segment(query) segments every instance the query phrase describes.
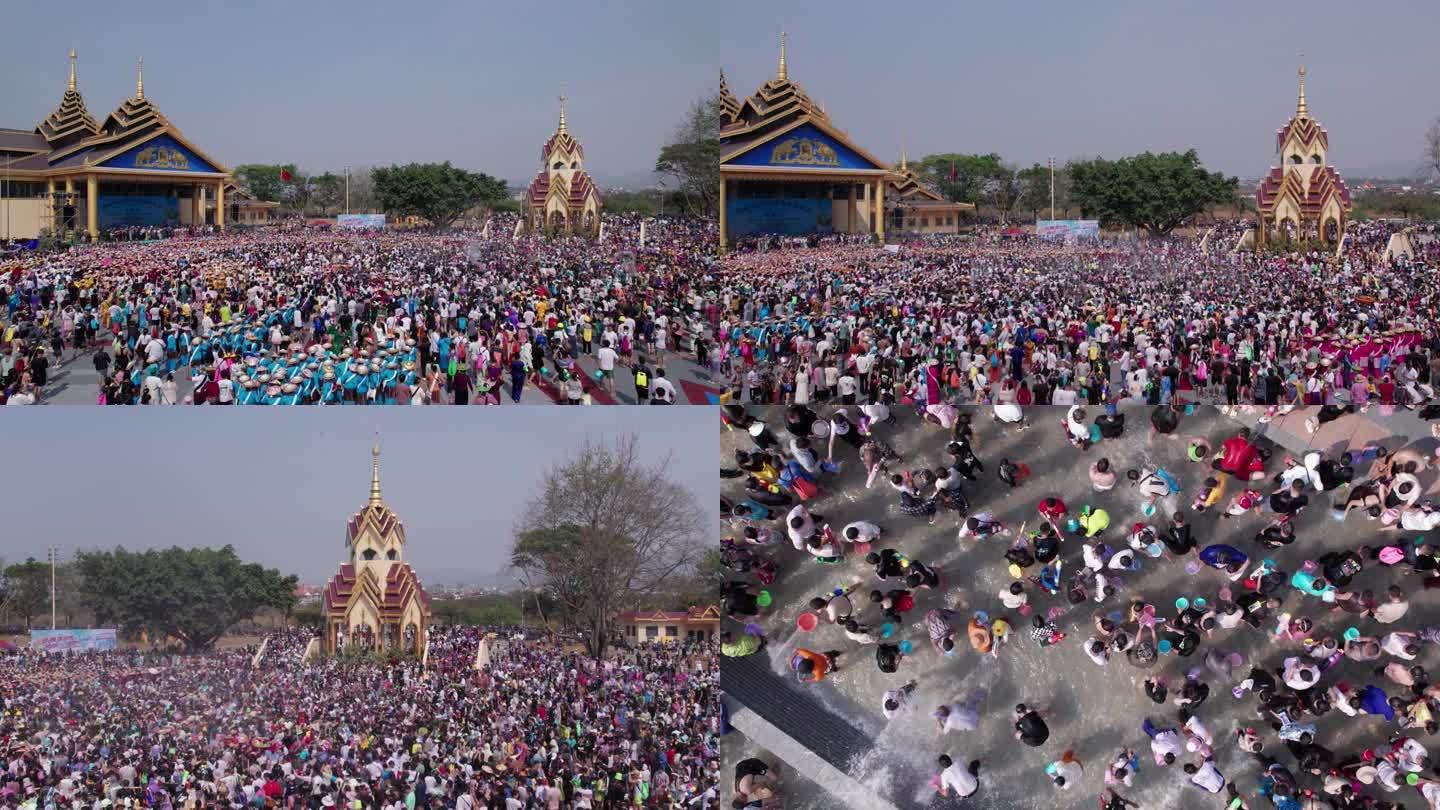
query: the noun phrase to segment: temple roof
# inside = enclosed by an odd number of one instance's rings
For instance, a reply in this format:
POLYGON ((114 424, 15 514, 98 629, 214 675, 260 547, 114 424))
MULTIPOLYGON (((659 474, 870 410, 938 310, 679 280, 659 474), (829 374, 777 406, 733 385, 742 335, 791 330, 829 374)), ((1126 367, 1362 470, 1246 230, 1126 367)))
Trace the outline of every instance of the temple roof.
POLYGON ((732 122, 738 119, 741 104, 739 100, 731 91, 726 80, 723 67, 720 72, 719 91, 719 101, 722 118, 727 119, 732 122))
MULTIPOLYGON (((742 101, 736 101, 733 111, 722 116, 720 136, 722 140, 757 140, 762 133, 771 131, 802 116, 829 123, 828 116, 820 106, 810 99, 801 86, 788 78, 788 67, 786 59, 784 34, 782 33, 780 57, 777 73, 753 94, 742 101)), ((728 86, 722 82, 722 112, 724 108, 724 97, 728 92, 728 86)))
POLYGON ((372 478, 369 499, 364 507, 353 515, 347 524, 345 542, 348 548, 366 527, 373 528, 380 537, 388 537, 393 533, 402 544, 407 543, 403 523, 398 517, 382 500, 379 467, 380 448, 378 443, 372 448, 372 478))
POLYGON ((397 562, 391 565, 383 583, 367 569, 358 571, 353 564, 344 564, 326 586, 323 597, 324 613, 337 617, 342 616, 358 594, 370 600, 378 611, 382 621, 394 621, 400 619, 407 605, 413 600, 418 600, 422 614, 429 616, 431 612, 430 598, 413 569, 407 564, 397 562))
POLYGON ((567 130, 564 104, 565 96, 559 96, 560 106, 559 119, 556 132, 542 145, 541 161, 548 164, 553 151, 557 148, 568 153, 578 155, 583 161, 584 155, 583 148, 578 141, 567 130))
POLYGON ((952 207, 958 210, 969 210, 974 208, 974 204, 952 202, 923 183, 917 173, 908 166, 908 161, 903 151, 900 164, 893 169, 886 193, 887 206, 892 200, 911 206, 952 207))
POLYGON ((1306 69, 1301 65, 1299 69, 1299 89, 1296 112, 1277 133, 1275 148, 1278 153, 1292 134, 1296 137, 1301 145, 1308 149, 1318 143, 1321 149, 1328 149, 1328 135, 1319 122, 1309 116, 1305 92, 1306 69))
POLYGON ((1306 164, 1288 172, 1279 167, 1274 167, 1257 188, 1256 196, 1257 212, 1263 216, 1269 216, 1275 211, 1280 199, 1288 196, 1293 199, 1304 218, 1315 218, 1320 214, 1327 201, 1334 197, 1344 213, 1352 210, 1353 202, 1347 186, 1332 166, 1306 164), (1302 181, 1302 174, 1306 169, 1310 169, 1308 183, 1302 181))
POLYGON ((92 136, 100 132, 100 127, 86 107, 77 87, 76 70, 76 52, 72 50, 70 54, 71 62, 68 86, 62 97, 59 107, 37 126, 35 132, 42 136, 49 145, 66 143, 92 136))
POLYGON ((784 35, 782 31, 779 62, 775 76, 760 86, 754 94, 742 100, 736 100, 721 76, 721 165, 742 155, 761 144, 805 124, 812 125, 877 168, 886 166, 854 143, 846 133, 835 126, 822 106, 811 99, 801 86, 789 78, 784 35))

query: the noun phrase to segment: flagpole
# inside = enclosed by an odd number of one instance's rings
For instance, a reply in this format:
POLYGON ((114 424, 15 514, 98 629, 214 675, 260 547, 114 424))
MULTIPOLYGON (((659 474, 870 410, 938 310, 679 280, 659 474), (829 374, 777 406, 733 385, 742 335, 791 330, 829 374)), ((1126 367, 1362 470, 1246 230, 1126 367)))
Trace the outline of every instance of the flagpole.
POLYGON ((345 167, 345 197, 346 213, 348 216, 351 212, 350 207, 350 168, 348 164, 345 167))

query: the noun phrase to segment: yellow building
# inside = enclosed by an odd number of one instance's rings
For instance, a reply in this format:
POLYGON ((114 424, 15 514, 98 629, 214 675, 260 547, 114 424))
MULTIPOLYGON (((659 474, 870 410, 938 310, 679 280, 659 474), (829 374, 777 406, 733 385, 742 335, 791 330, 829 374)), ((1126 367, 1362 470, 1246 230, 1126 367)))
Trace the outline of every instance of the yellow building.
POLYGON ((75 51, 71 51, 69 81, 57 108, 32 130, 0 129, 0 170, 5 178, 0 219, 8 238, 37 238, 42 232, 96 235, 111 228, 133 226, 184 226, 207 224, 224 229, 228 214, 243 206, 227 206, 226 192, 231 171, 198 148, 146 97, 142 69, 137 72, 136 92, 100 123, 90 114, 78 89, 75 51))
POLYGON ((952 202, 925 185, 909 165, 903 150, 901 162, 895 169, 888 184, 885 199, 887 227, 892 232, 927 234, 953 234, 959 232, 963 213, 975 211, 972 203, 952 202))
POLYGON ((704 608, 691 607, 684 611, 640 611, 623 613, 618 617, 625 640, 630 643, 651 642, 712 641, 718 640, 720 617, 719 608, 712 605, 704 608))
POLYGON ((527 226, 532 232, 581 233, 598 236, 602 201, 598 190, 583 166, 584 149, 567 129, 564 107, 565 98, 561 95, 558 127, 542 148, 542 167, 528 187, 525 199, 527 226))
POLYGON ((1272 238, 1335 243, 1344 232, 1348 216, 1353 206, 1348 188, 1333 166, 1327 165, 1328 132, 1309 115, 1305 92, 1305 67, 1299 68, 1299 93, 1295 115, 1277 132, 1275 144, 1283 165, 1273 167, 1257 189, 1256 202, 1259 225, 1255 244, 1261 248, 1272 238))
POLYGON ((322 648, 328 655, 353 647, 419 655, 423 652, 426 634, 432 618, 430 599, 413 569, 402 560, 406 537, 403 524, 381 499, 379 467, 380 448, 377 444, 372 451, 372 478, 369 500, 347 523, 345 541, 350 557, 326 587, 323 598, 325 629, 322 648))

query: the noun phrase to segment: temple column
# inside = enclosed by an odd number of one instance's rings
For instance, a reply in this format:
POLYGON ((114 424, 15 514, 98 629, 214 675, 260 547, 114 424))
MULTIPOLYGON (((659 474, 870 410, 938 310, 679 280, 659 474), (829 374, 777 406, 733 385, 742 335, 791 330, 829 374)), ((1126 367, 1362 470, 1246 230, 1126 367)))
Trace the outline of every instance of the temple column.
POLYGON ((216 193, 215 197, 216 215, 215 219, 217 229, 223 232, 225 229, 225 217, 224 180, 216 182, 216 193))
POLYGON ((86 177, 87 231, 92 239, 98 239, 98 218, 97 214, 98 192, 98 178, 92 174, 86 177))
POLYGON ((197 227, 203 223, 203 207, 201 203, 201 199, 203 194, 203 186, 197 184, 193 184, 191 190, 191 204, 190 223, 192 227, 197 227))
POLYGON ((55 191, 55 182, 53 178, 47 178, 47 195, 53 195, 55 191))
POLYGON ((875 185, 875 217, 874 221, 875 229, 875 235, 878 241, 883 244, 884 240, 884 194, 883 187, 885 182, 883 177, 878 179, 875 185))
POLYGON ((722 176, 720 180, 719 189, 719 247, 723 253, 727 244, 727 215, 726 211, 727 201, 727 180, 722 176))
POLYGON ((854 233, 856 229, 856 225, 857 207, 856 208, 857 197, 856 192, 858 187, 852 182, 848 184, 849 195, 847 213, 847 233, 854 233))

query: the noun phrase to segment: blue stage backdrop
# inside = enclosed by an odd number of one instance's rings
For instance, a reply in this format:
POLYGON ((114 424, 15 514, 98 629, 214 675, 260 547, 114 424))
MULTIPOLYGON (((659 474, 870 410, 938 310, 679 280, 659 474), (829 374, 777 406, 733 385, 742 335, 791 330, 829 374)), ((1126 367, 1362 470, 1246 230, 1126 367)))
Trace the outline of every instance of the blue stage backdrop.
POLYGON ((727 231, 732 236, 742 236, 764 234, 797 235, 833 232, 833 204, 830 199, 798 198, 732 198, 727 201, 727 231))
POLYGON ((153 196, 107 195, 101 194, 97 202, 97 212, 98 224, 101 229, 129 226, 178 226, 180 222, 179 200, 173 197, 158 195, 153 196))

